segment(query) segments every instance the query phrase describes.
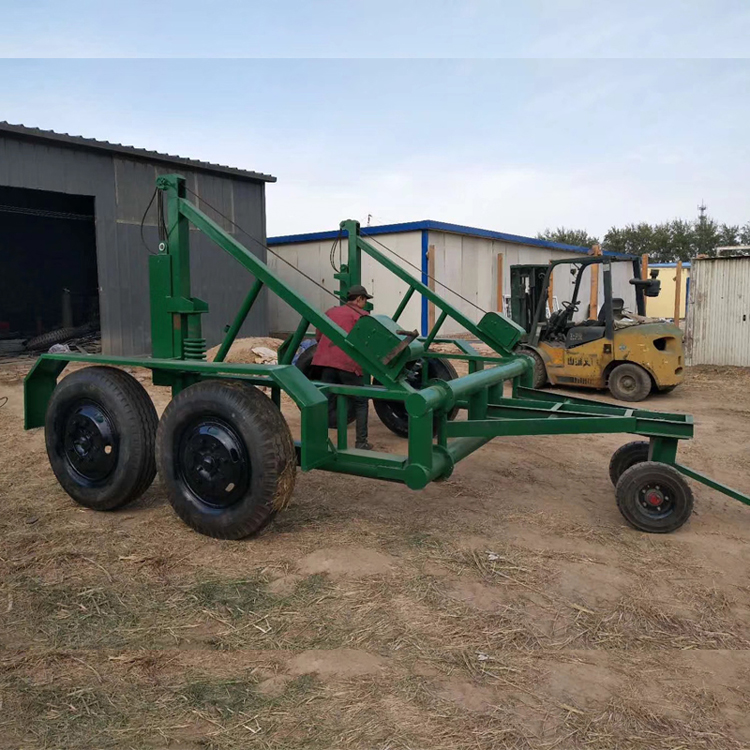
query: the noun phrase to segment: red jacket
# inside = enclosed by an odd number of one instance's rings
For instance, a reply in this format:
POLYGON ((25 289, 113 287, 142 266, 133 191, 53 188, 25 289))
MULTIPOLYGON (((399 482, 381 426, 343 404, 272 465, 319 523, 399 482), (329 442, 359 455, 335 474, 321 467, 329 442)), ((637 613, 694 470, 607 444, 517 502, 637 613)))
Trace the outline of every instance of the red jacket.
MULTIPOLYGON (((316 337, 318 344, 312 364, 317 366, 334 368, 351 372, 357 375, 363 375, 361 366, 339 348, 332 343, 330 339, 317 330, 316 337)), ((359 318, 369 313, 357 307, 352 303, 333 307, 327 311, 326 315, 348 333, 350 332, 359 318)))

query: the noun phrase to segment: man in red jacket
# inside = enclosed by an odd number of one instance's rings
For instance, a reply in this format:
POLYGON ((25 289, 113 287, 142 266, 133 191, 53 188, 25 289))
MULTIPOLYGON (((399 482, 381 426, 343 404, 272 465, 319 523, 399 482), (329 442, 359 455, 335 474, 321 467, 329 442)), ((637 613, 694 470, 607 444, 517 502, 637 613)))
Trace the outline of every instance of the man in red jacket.
MULTIPOLYGON (((329 383, 351 386, 363 384, 363 374, 361 366, 317 330, 316 337, 318 344, 312 364, 321 368, 321 381, 329 383)), ((349 290, 347 304, 332 307, 325 314, 348 333, 362 315, 370 314, 364 309, 370 296, 363 285, 353 285, 349 290)), ((369 450, 373 447, 368 441, 368 399, 359 397, 354 399, 356 420, 356 437, 355 448, 369 450)))

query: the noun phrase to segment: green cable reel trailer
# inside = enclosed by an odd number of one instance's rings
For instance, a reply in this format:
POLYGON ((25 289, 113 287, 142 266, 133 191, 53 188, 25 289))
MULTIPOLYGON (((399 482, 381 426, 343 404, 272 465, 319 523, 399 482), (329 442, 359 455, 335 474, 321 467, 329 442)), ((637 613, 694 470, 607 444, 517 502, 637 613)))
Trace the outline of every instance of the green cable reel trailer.
POLYGON ((476 323, 368 241, 355 220, 340 223, 347 259, 337 275, 339 300, 346 300, 349 287, 361 283, 362 252, 381 264, 407 287, 394 315, 364 315, 348 334, 191 202, 184 177, 172 175, 157 178, 160 213, 167 204, 159 252, 149 258, 152 356, 145 358, 59 353, 41 355, 25 379, 25 428, 45 427, 47 453, 58 482, 77 503, 98 510, 117 509, 146 492, 158 469, 175 512, 196 531, 218 538, 237 539, 259 532, 290 502, 298 466, 304 471, 323 470, 399 482, 415 490, 451 475, 457 463, 496 436, 632 433, 644 438, 616 450, 609 465, 618 507, 629 523, 646 532, 669 532, 683 525, 692 511, 693 497, 685 475, 750 505, 750 498, 677 463, 678 441, 694 436, 691 416, 620 407, 531 389, 533 360, 514 351, 524 330, 497 312, 487 312, 476 323), (189 225, 206 234, 220 249, 234 257, 255 279, 213 362, 207 362, 200 321, 209 306, 191 295, 189 225), (279 349, 278 364, 229 364, 224 359, 247 315, 264 287, 290 305, 301 317, 296 330, 279 349), (363 386, 332 385, 310 379, 291 361, 313 326, 361 365, 366 376, 363 386), (392 431, 406 439, 403 455, 353 448, 348 444, 349 400, 357 395, 372 400, 378 415, 392 431), (398 320, 415 292, 430 300, 440 313, 427 337, 401 330, 398 320), (172 399, 160 420, 144 387, 122 368, 147 367, 156 385, 171 387, 172 399), (467 340, 438 337, 448 317, 493 351, 490 357, 479 353, 467 340), (279 407, 283 390, 300 410, 300 439, 294 440, 279 407), (440 353, 431 348, 438 343, 453 343, 459 354, 440 353), (464 360, 469 373, 459 378, 449 361, 464 360), (70 363, 94 365, 77 369, 57 382, 70 363))

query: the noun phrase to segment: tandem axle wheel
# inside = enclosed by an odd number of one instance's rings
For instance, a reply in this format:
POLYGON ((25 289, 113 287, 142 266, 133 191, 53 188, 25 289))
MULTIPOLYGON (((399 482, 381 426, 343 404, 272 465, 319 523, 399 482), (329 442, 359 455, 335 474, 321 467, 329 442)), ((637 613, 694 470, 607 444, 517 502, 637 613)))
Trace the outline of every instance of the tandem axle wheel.
POLYGON ((618 509, 629 524, 637 529, 650 533, 666 533, 674 531, 686 523, 692 513, 694 502, 692 490, 678 470, 668 464, 648 460, 649 456, 649 442, 635 441, 622 446, 613 454, 610 464, 610 478, 615 486, 618 509))

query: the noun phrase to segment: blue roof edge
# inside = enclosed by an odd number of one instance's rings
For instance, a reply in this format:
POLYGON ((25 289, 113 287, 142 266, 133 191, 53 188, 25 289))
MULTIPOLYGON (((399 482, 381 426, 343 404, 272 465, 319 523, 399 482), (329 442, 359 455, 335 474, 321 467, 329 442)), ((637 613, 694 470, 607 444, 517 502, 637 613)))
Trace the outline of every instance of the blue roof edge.
MULTIPOLYGON (((585 247, 569 245, 535 238, 431 220, 420 220, 422 221, 397 223, 370 227, 363 227, 361 231, 363 236, 427 230, 439 231, 538 247, 548 249, 561 250, 583 254, 590 254, 590 249, 585 247)), ((276 236, 267 238, 267 245, 275 245, 292 244, 335 239, 340 235, 338 231, 318 232, 276 236)), ((636 258, 635 256, 604 251, 604 255, 628 259, 636 258)))

